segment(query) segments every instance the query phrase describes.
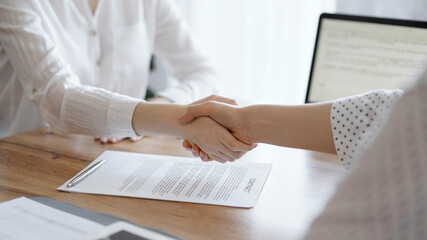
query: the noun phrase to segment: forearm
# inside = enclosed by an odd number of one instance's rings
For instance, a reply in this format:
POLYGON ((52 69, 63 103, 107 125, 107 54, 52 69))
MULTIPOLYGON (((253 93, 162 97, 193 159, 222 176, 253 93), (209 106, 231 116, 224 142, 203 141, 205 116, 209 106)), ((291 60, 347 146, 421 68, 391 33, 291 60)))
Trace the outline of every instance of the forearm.
POLYGON ((183 105, 158 103, 140 102, 135 109, 134 114, 132 120, 132 125, 137 135, 151 136, 156 135, 168 135, 173 136, 182 137, 182 131, 184 127, 183 125, 178 123, 178 119, 181 114, 185 111, 185 107, 183 105))
POLYGON ((165 104, 169 103, 173 103, 173 101, 165 97, 160 96, 156 96, 151 98, 146 99, 147 102, 156 103, 165 103, 165 104))
POLYGON ((251 137, 254 142, 273 144, 287 147, 304 149, 332 153, 336 153, 331 129, 330 114, 331 103, 324 103, 320 104, 315 104, 295 106, 256 105, 243 108, 243 119, 251 137))
POLYGON ((251 150, 253 146, 242 143, 235 139, 228 130, 213 120, 207 117, 201 117, 187 124, 180 124, 178 120, 187 107, 175 104, 165 104, 140 102, 135 109, 134 115, 132 121, 135 132, 139 135, 166 135, 175 136, 187 140, 192 144, 196 144, 202 150, 211 158, 220 162, 233 161, 241 157, 244 152, 251 150))

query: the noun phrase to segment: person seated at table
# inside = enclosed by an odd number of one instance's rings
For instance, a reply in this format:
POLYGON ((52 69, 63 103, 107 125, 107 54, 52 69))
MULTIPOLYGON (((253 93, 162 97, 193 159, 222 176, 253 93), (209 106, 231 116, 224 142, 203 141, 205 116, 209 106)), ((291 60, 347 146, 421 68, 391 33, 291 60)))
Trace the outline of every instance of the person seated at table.
POLYGON ((201 119, 193 124, 185 127, 177 123, 178 114, 184 110, 184 105, 159 103, 188 103, 217 92, 219 82, 208 58, 204 55, 173 2, 169 0, 129 1, 104 0, 98 4, 98 0, 58 1, 4 0, 0 5, 0 137, 6 136, 46 126, 46 122, 52 127, 63 132, 90 135, 100 137, 105 141, 117 142, 124 137, 134 137, 146 135, 164 134, 176 136, 198 144, 214 158, 221 161, 227 161, 240 156, 253 147, 236 140, 225 128, 208 118, 201 119), (142 101, 146 92, 150 66, 150 59, 153 54, 164 59, 171 74, 180 81, 180 85, 171 87, 159 93, 157 98, 152 99, 155 103, 142 101), (209 131, 215 131, 216 135, 211 135, 209 131))
MULTIPOLYGON (((323 211, 312 224, 305 239, 427 239, 427 71, 413 87, 404 94, 399 90, 394 91, 380 90, 337 100, 333 102, 296 106, 256 105, 244 107, 237 107, 215 102, 206 102, 188 107, 180 119, 183 124, 201 116, 208 116, 229 129, 238 139, 249 144, 258 142, 290 147, 335 153, 350 171, 346 178, 341 183, 323 211)), ((184 141, 183 146, 192 151, 206 161, 210 155, 184 141)))

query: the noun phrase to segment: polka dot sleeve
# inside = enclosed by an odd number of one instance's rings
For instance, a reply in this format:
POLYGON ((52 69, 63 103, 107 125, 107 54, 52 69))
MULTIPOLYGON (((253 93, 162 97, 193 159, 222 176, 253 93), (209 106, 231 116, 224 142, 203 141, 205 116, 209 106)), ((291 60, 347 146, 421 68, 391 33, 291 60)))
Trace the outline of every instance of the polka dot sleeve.
POLYGON ((355 169, 361 156, 365 150, 372 142, 390 114, 392 107, 402 95, 404 91, 398 90, 391 91, 387 90, 376 90, 359 95, 338 99, 332 104, 330 117, 335 147, 340 160, 342 161, 347 169, 355 169))

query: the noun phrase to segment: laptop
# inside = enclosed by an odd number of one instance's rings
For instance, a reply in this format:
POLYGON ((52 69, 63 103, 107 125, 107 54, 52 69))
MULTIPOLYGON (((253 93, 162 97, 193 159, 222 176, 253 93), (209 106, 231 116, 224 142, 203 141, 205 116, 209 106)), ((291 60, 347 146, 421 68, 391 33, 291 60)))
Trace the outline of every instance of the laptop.
POLYGON ((358 94, 377 89, 405 89, 411 85, 427 65, 427 22, 380 18, 337 14, 325 14, 320 15, 305 103, 321 102, 358 94))

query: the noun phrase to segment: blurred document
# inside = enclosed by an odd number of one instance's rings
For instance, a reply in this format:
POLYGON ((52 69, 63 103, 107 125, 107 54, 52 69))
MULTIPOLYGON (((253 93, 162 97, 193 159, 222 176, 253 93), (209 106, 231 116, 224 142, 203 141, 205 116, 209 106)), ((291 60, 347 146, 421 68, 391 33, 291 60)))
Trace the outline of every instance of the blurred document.
POLYGON ((82 171, 99 161, 105 159, 105 163, 81 182, 75 186, 67 189, 67 185, 71 179, 62 185, 58 190, 73 192, 112 195, 154 199, 199 203, 249 208, 254 207, 271 169, 271 164, 247 163, 240 161, 233 163, 222 164, 215 162, 204 163, 197 159, 191 158, 112 151, 106 151, 82 171))
POLYGON ((50 207, 24 197, 22 197, 10 201, 4 202, 0 204, 0 239, 22 239, 59 240, 57 239, 66 240, 81 239, 91 232, 98 231, 104 226, 92 221, 50 207))

